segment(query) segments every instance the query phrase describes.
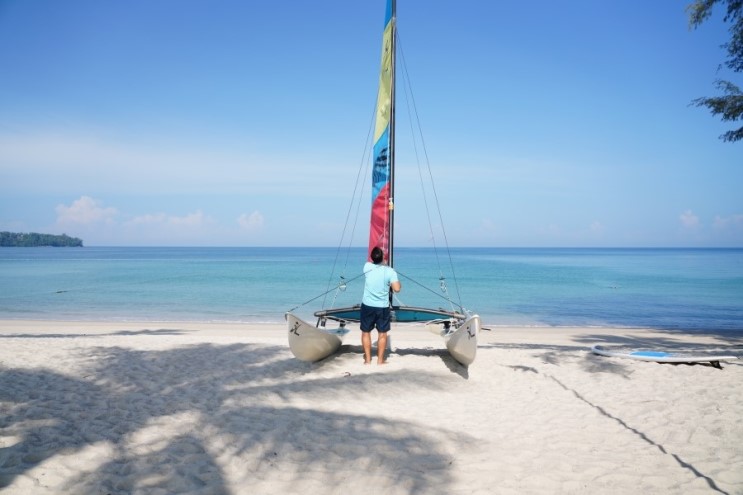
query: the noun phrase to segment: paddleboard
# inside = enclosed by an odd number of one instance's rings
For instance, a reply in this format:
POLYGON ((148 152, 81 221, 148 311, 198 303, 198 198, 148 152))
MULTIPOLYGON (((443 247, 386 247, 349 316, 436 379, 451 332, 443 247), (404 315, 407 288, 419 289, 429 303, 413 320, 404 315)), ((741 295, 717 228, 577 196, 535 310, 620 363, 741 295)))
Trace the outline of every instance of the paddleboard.
POLYGON ((696 352, 669 352, 658 350, 615 348, 608 348, 598 344, 592 346, 591 351, 598 355, 623 358, 662 363, 709 363, 716 367, 720 368, 720 362, 726 362, 739 359, 735 356, 729 355, 723 355, 707 354, 696 352))

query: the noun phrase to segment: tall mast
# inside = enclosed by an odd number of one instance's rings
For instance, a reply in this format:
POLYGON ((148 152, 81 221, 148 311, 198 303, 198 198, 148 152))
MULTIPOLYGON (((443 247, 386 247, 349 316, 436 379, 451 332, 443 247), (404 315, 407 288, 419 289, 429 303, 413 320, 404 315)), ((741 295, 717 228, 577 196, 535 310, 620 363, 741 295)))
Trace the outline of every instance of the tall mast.
POLYGON ((394 250, 394 209, 395 187, 395 105, 396 55, 396 0, 390 0, 391 4, 391 26, 392 30, 391 49, 391 93, 390 116, 390 145, 389 149, 390 165, 390 185, 389 208, 389 266, 393 268, 394 250))

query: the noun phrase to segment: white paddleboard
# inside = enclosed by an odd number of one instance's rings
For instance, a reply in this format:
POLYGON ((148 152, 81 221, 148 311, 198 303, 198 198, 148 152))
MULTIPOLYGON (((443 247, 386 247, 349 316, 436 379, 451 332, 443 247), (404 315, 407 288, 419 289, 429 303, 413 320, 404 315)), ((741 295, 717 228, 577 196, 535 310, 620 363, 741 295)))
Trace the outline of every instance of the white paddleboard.
POLYGON ((615 357, 662 363, 710 363, 716 367, 720 367, 720 362, 726 362, 739 359, 735 356, 729 355, 724 355, 708 354, 696 352, 668 352, 660 350, 616 348, 614 349, 597 344, 591 347, 593 353, 604 356, 615 357))

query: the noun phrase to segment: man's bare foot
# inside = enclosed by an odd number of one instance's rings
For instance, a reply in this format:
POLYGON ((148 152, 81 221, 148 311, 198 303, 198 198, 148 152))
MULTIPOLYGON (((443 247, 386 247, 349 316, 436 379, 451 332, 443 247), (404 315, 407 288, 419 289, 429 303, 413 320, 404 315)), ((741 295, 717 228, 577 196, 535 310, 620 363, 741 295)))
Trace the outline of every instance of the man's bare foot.
POLYGON ((371 362, 370 360, 366 360, 365 358, 364 363, 364 365, 368 365, 372 363, 371 362))
POLYGON ((380 365, 385 365, 389 363, 385 360, 386 361, 378 361, 377 364, 380 365))

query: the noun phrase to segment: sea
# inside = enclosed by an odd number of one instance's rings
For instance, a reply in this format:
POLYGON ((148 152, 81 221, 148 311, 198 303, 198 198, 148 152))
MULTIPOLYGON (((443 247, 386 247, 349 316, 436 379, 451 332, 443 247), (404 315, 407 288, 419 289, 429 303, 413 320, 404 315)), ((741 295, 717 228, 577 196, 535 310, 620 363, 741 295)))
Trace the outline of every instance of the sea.
MULTIPOLYGON (((398 248, 393 261, 403 286, 397 302, 407 305, 471 311, 479 314, 487 327, 619 327, 711 332, 743 332, 743 249, 477 248, 455 248, 445 251, 426 248, 398 248)), ((287 310, 310 319, 316 310, 357 304, 361 300, 365 249, 273 247, 218 248, 180 247, 117 247, 41 248, 0 248, 0 320, 137 321, 252 323, 282 324, 287 310)))

